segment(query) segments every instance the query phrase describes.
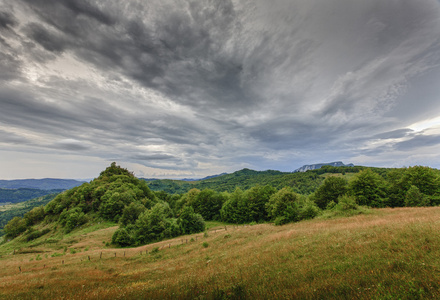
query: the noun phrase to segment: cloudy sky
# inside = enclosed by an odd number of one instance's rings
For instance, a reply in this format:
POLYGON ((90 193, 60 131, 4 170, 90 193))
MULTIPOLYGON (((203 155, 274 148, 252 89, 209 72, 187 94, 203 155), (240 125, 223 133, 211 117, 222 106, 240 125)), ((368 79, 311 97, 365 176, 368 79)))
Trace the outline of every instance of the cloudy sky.
POLYGON ((424 165, 440 168, 440 2, 436 0, 195 0, 101 0, 0 0, 0 179, 37 178, 93 178, 113 161, 143 177, 169 178, 198 177, 243 169, 292 171, 305 164, 336 161, 370 166, 393 167, 424 165))

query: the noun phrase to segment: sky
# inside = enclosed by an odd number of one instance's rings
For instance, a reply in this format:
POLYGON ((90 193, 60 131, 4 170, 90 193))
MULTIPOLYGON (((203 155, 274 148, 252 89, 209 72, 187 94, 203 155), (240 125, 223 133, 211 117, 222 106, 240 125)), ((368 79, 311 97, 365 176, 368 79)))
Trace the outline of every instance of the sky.
POLYGON ((94 178, 113 161, 144 178, 196 178, 243 169, 293 171, 303 165, 336 161, 376 167, 400 167, 418 165, 440 168, 440 2, 436 0, 156 0, 117 0, 0 0, 0 179, 43 178, 94 178))

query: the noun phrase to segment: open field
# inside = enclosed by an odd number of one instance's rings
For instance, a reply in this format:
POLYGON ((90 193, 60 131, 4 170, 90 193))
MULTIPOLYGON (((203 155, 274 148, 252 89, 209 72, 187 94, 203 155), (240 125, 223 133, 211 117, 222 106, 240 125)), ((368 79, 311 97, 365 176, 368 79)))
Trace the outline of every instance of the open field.
POLYGON ((116 227, 105 228, 90 232, 72 233, 57 244, 39 244, 37 239, 32 248, 23 248, 15 253, 9 244, 1 245, 0 294, 5 299, 119 299, 125 298, 164 299, 170 298, 183 299, 331 299, 409 299, 440 298, 440 207, 424 208, 406 208, 373 210, 371 214, 327 220, 317 219, 278 227, 267 224, 235 227, 231 225, 211 228, 207 235, 201 234, 182 237, 136 248, 116 249, 106 248, 103 242, 109 240, 116 227), (62 255, 64 246, 69 249, 62 255))

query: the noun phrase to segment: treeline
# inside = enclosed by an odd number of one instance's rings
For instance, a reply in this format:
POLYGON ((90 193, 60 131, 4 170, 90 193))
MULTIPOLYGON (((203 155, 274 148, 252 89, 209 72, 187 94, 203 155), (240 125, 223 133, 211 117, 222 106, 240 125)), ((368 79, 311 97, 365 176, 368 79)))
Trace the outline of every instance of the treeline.
MULTIPOLYGON (((191 182, 175 180, 148 180, 147 182, 150 188, 154 191, 163 191, 170 194, 182 194, 187 193, 190 189, 195 188, 200 190, 209 189, 220 192, 233 192, 237 187, 243 190, 249 189, 256 185, 268 185, 276 189, 280 189, 289 185, 296 192, 302 194, 311 194, 322 183, 323 179, 318 172, 292 173, 269 170, 265 171, 256 171, 248 169, 243 169, 231 174, 227 174, 212 178, 191 182)), ((359 172, 358 168, 349 171, 359 172)))
MULTIPOLYGON (((277 225, 313 218, 322 213, 351 211, 358 212, 364 207, 375 207, 427 206, 440 204, 440 186, 439 171, 431 168, 419 166, 400 169, 382 169, 359 167, 324 168, 326 177, 320 176, 318 170, 306 172, 299 176, 293 177, 291 183, 272 170, 271 184, 256 183, 250 186, 251 181, 237 186, 231 191, 218 191, 208 188, 193 188, 183 194, 170 194, 164 191, 151 191, 145 181, 135 178, 133 174, 113 163, 94 180, 60 194, 42 209, 13 220, 5 226, 5 232, 9 239, 24 233, 24 237, 28 239, 30 235, 39 236, 42 232, 35 233, 30 228, 39 222, 60 226, 66 233, 92 220, 101 219, 117 222, 119 226, 112 239, 113 244, 121 246, 141 245, 184 234, 200 232, 205 229, 205 220, 217 220, 236 224, 249 223, 273 222, 277 225), (306 182, 305 187, 301 187, 302 179, 306 182)), ((255 171, 243 170, 238 175, 228 174, 238 177, 248 176, 250 179, 255 171)))

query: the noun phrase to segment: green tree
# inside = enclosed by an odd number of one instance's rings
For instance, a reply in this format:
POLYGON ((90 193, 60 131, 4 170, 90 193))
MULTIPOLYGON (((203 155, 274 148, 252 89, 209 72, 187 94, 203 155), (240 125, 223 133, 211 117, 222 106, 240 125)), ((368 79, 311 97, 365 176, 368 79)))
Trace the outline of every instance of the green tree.
POLYGON ((87 218, 84 213, 79 207, 76 207, 66 211, 65 216, 65 222, 63 222, 63 224, 65 228, 65 232, 68 233, 70 232, 76 227, 86 223, 87 222, 87 218))
POLYGON ((25 221, 27 226, 31 226, 40 222, 44 219, 45 215, 44 207, 42 206, 38 207, 35 207, 31 210, 28 212, 24 214, 23 218, 25 221))
POLYGON ((311 198, 316 204, 320 209, 325 209, 329 202, 333 202, 337 203, 340 196, 344 195, 347 191, 347 181, 341 177, 333 176, 326 178, 322 184, 316 191, 311 198))
POLYGON ((244 192, 238 186, 233 193, 229 194, 228 200, 224 202, 220 211, 221 219, 226 222, 241 224, 247 221, 246 216, 246 204, 244 192))
POLYGON ((180 234, 180 230, 175 220, 169 218, 171 211, 168 204, 163 202, 161 202, 156 204, 153 208, 142 213, 140 215, 135 224, 136 229, 135 236, 135 240, 137 244, 144 244, 158 241, 163 239, 172 237, 176 236, 180 234))
POLYGON ((220 220, 220 210, 222 206, 226 199, 226 197, 220 193, 214 191, 210 189, 204 189, 196 196, 193 202, 190 202, 190 204, 194 209, 195 212, 200 214, 206 220, 220 220))
POLYGON ((178 224, 183 235, 184 234, 189 234, 201 232, 205 230, 205 223, 202 216, 199 214, 195 213, 193 208, 189 206, 185 207, 184 207, 179 216, 177 220, 177 224, 178 224))
POLYGON ((126 228, 120 228, 116 230, 112 237, 112 243, 119 246, 124 247, 129 246, 133 244, 133 239, 129 233, 126 228))
POLYGON ((292 191, 292 189, 288 187, 285 187, 274 194, 270 197, 269 201, 266 205, 266 209, 270 218, 275 221, 275 225, 281 225, 286 223, 298 221, 299 219, 299 207, 298 205, 299 195, 292 191))
POLYGON ((246 219, 247 222, 258 222, 268 220, 268 216, 266 208, 266 203, 268 203, 270 198, 276 191, 276 189, 268 185, 265 186, 257 185, 256 186, 246 191, 244 197, 245 201, 246 219))
POLYGON ((119 220, 119 222, 123 227, 128 225, 131 224, 135 224, 135 223, 138 218, 140 214, 146 210, 145 206, 140 203, 132 202, 122 210, 122 214, 119 220))
POLYGON ((438 171, 428 167, 419 166, 415 166, 404 169, 400 169, 394 170, 388 174, 388 181, 390 182, 389 197, 391 206, 404 206, 407 192, 412 186, 417 187, 420 192, 425 195, 431 204, 432 205, 436 205, 440 204, 440 180, 438 171))
POLYGON ((356 198, 356 202, 360 205, 364 205, 374 207, 383 207, 386 195, 386 191, 385 180, 381 176, 374 172, 370 169, 366 169, 356 174, 349 184, 349 193, 356 198))
POLYGON ((13 238, 17 237, 19 235, 25 231, 28 227, 26 226, 26 222, 23 218, 19 217, 15 217, 7 223, 4 228, 4 231, 6 239, 13 238))
POLYGON ((406 193, 405 198, 405 206, 410 207, 424 206, 428 206, 429 204, 429 200, 427 196, 420 191, 418 187, 411 185, 411 186, 406 193))

